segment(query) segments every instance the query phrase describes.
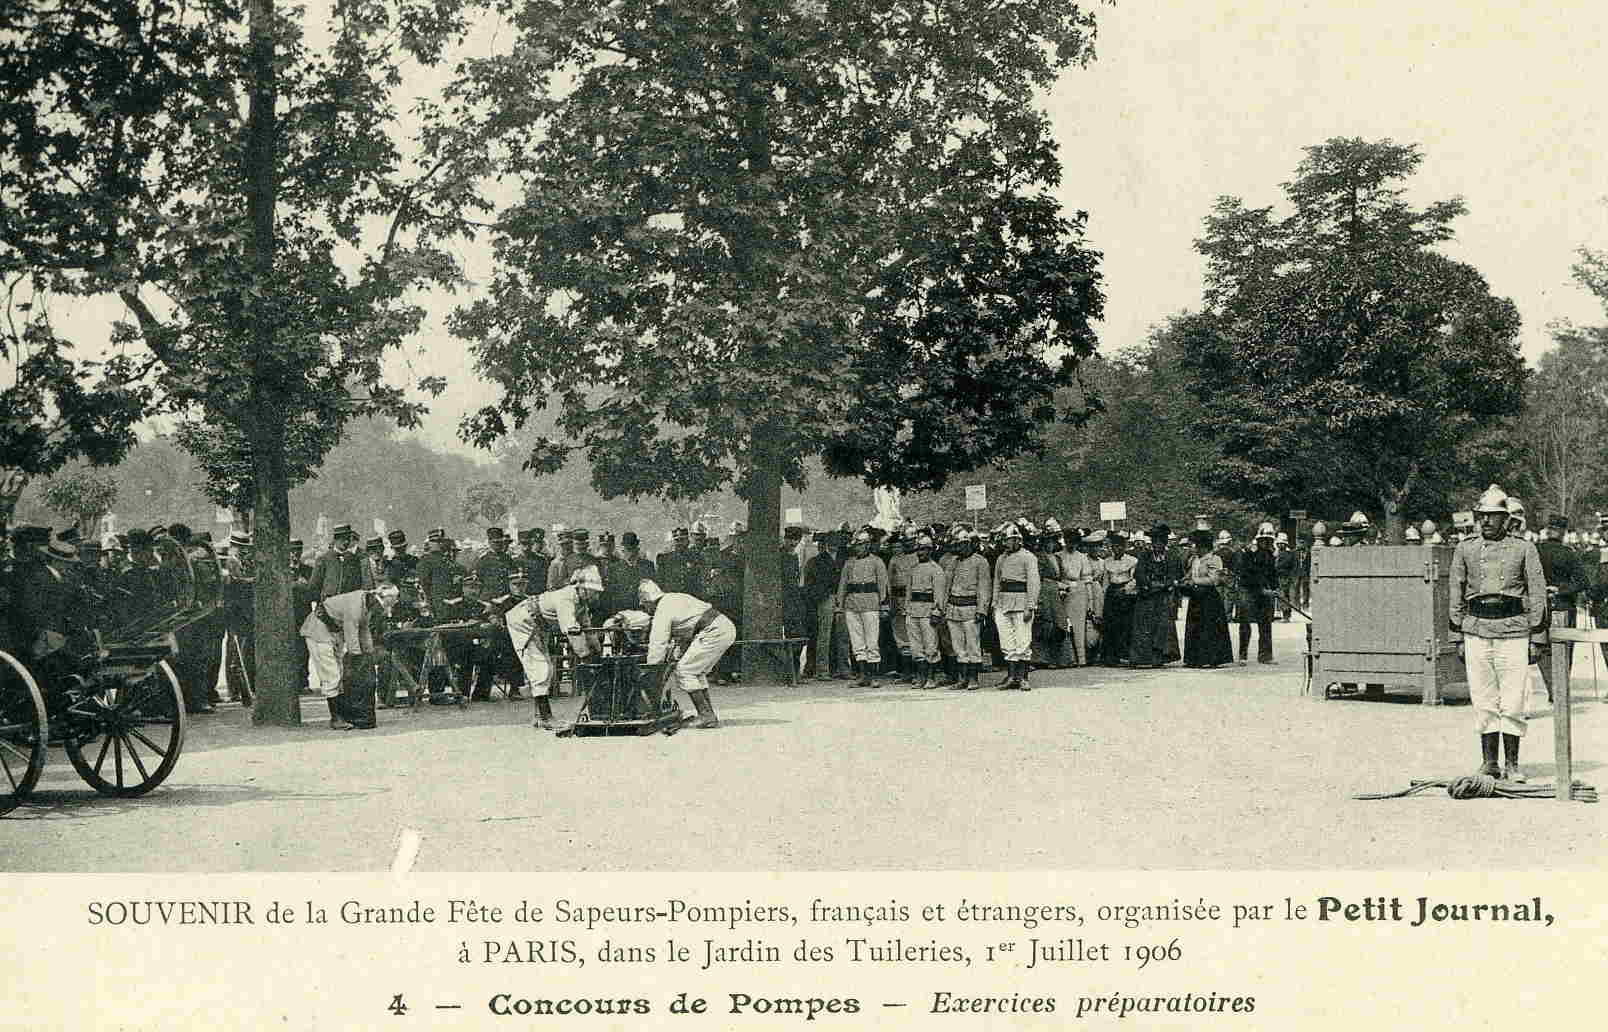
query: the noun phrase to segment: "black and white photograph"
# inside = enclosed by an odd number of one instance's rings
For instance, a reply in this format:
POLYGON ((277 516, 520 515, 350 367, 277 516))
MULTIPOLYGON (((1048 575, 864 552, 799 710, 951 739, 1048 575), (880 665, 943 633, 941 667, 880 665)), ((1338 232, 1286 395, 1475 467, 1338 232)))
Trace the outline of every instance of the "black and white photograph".
MULTIPOLYGON (((1426 927, 1482 957, 1516 933, 1537 958, 1559 942, 1600 963, 1608 821, 1596 801, 1608 744, 1608 174, 1603 5, 1164 0, 0 0, 0 864, 13 926, 58 874, 78 950, 115 949, 193 922, 250 938, 265 912, 232 889, 179 920, 142 885, 308 885, 303 922, 430 935, 441 979, 498 962, 653 968, 801 962, 954 966, 956 984, 877 1002, 837 995, 713 993, 711 1008, 542 1010, 532 985, 463 1001, 387 998, 361 1020, 571 1016, 737 1029, 795 1016, 861 1028, 958 1013, 1016 1026, 1178 1027, 1250 1016, 1252 994, 1125 997, 1131 986, 967 997, 966 974, 1110 961, 1101 946, 1200 971, 1189 923, 1220 924, 1225 945, 1262 920, 1290 935, 1426 927), (658 953, 633 953, 634 888, 594 914, 566 897, 649 874, 707 892, 774 879, 778 896, 644 905, 658 953), (370 906, 355 889, 314 899, 321 877, 365 876, 390 888, 448 875, 524 886, 529 898, 370 906), (998 899, 934 910, 869 887, 998 876, 998 899), (1077 872, 1128 892, 1023 914, 1013 887, 1060 885, 1077 872), (955 922, 1010 922, 1015 943, 943 945, 955 922), (1420 888, 1328 889, 1320 875, 1411 874, 1420 888), (1433 871, 1489 878, 1478 897, 1437 898, 1433 871), (854 904, 788 889, 840 871, 854 904), (1305 886, 1251 905, 1263 876, 1305 886), (1575 880, 1584 910, 1542 891, 1575 880), (867 938, 814 938, 837 921, 867 938), (481 943, 456 927, 503 923, 481 943)), ((1361 986, 1347 1015, 1264 1000, 1253 1027, 1292 1028, 1382 1013, 1361 986)), ((286 1027, 361 1027, 302 1010, 287 1001, 286 1027)), ((1550 1016, 1574 1006, 1560 980, 1538 991, 1550 1016)))

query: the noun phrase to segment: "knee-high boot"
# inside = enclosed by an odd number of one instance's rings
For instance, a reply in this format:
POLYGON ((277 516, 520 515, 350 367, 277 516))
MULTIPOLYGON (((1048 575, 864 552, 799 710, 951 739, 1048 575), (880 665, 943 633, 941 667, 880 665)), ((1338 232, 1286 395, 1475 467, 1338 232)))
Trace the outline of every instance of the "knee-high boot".
POLYGON ((699 718, 695 726, 699 729, 711 729, 719 727, 719 721, 710 701, 707 690, 699 689, 688 693, 696 709, 699 718))

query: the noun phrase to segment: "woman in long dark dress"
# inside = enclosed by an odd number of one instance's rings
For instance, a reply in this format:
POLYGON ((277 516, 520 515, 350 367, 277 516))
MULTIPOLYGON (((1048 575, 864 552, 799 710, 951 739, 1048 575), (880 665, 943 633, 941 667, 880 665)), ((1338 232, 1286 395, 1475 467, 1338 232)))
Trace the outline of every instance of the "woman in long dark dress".
POLYGON ((1171 531, 1163 524, 1158 524, 1151 530, 1149 546, 1136 549, 1138 563, 1134 572, 1137 595, 1133 611, 1130 661, 1134 667, 1159 667, 1180 658, 1176 626, 1173 620, 1172 593, 1182 575, 1181 569, 1175 571, 1167 556, 1167 543, 1171 531))
POLYGON ((1183 655, 1185 667, 1216 667, 1233 662, 1234 654, 1228 626, 1227 613, 1221 593, 1226 574, 1221 557, 1212 551, 1210 533, 1202 531, 1191 536, 1191 555, 1186 582, 1189 602, 1186 616, 1183 655))

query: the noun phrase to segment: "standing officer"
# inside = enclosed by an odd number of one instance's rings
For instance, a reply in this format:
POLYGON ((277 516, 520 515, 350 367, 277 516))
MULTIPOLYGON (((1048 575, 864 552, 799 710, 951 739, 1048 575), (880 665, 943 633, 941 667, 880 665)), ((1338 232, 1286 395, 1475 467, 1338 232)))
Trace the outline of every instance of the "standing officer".
POLYGON ((1518 767, 1519 743, 1526 730, 1525 708, 1531 636, 1543 630, 1549 601, 1540 555, 1533 544, 1509 534, 1509 499, 1499 486, 1492 483, 1480 497, 1473 510, 1480 527, 1480 537, 1461 542, 1454 551, 1450 572, 1450 629, 1463 635, 1459 650, 1465 660, 1472 703, 1481 740, 1482 774, 1500 778, 1499 747, 1506 758, 1508 780, 1525 781, 1518 767))
POLYGON ((864 529, 853 538, 852 556, 843 566, 839 576, 834 609, 843 614, 849 635, 851 648, 859 677, 855 684, 860 687, 872 687, 875 683, 872 675, 880 661, 879 644, 881 611, 889 597, 888 572, 881 559, 871 554, 872 535, 864 529))
POLYGON ((1240 554, 1236 563, 1235 574, 1240 591, 1241 604, 1238 635, 1238 665, 1246 664, 1252 625, 1256 625, 1258 636, 1257 662, 1263 664, 1274 663, 1271 633, 1273 611, 1278 582, 1272 547, 1275 536, 1272 524, 1264 521, 1259 527, 1253 548, 1240 554))
MULTIPOLYGON (((1589 581, 1585 566, 1577 552, 1563 543, 1562 538, 1568 527, 1568 517, 1555 513, 1548 519, 1542 540, 1536 547, 1541 562, 1549 600, 1550 626, 1575 627, 1576 605, 1579 594, 1588 587, 1589 581)), ((1552 666, 1549 656, 1543 653, 1539 665, 1543 681, 1546 685, 1549 702, 1553 699, 1552 666)), ((1565 679, 1569 677, 1570 650, 1565 648, 1565 679)), ((1544 634, 1535 644, 1544 645, 1550 644, 1550 634, 1544 634)))
POLYGON ((921 561, 918 555, 918 535, 906 536, 896 530, 894 536, 901 550, 887 561, 894 646, 898 654, 899 672, 897 683, 912 683, 918 672, 922 674, 922 682, 928 681, 928 672, 920 668, 925 659, 913 648, 907 616, 908 599, 912 572, 921 561))
POLYGON ((905 636, 919 682, 914 685, 919 689, 935 688, 934 666, 939 662, 938 626, 944 622, 947 603, 947 584, 943 568, 933 560, 934 543, 930 536, 923 534, 913 540, 916 563, 909 571, 907 601, 904 613, 907 625, 905 636))
POLYGON ((589 553, 589 531, 584 528, 576 528, 567 532, 569 536, 567 544, 561 534, 561 548, 565 549, 556 561, 548 567, 548 590, 556 590, 568 585, 575 572, 588 566, 598 567, 601 579, 601 567, 598 559, 589 553))
MULTIPOLYGON (((387 561, 385 555, 385 542, 382 537, 375 535, 365 540, 363 558, 366 568, 366 576, 374 585, 386 580, 385 570, 387 561)), ((371 612, 374 607, 370 606, 371 612)))
POLYGON ((694 556, 690 548, 689 530, 684 527, 677 527, 671 532, 672 549, 659 555, 657 559, 658 577, 657 582, 665 592, 684 593, 690 581, 691 567, 694 561, 694 556))
POLYGON ((992 604, 993 594, 992 572, 988 560, 976 552, 976 536, 964 527, 954 531, 955 561, 949 570, 946 580, 946 604, 943 611, 950 638, 956 657, 958 680, 952 687, 957 690, 978 690, 982 664, 981 626, 992 604))
POLYGON ((998 686, 1003 690, 1017 689, 1030 692, 1028 665, 1031 657, 1032 627, 1040 592, 1040 575, 1037 557, 1024 549, 1022 532, 1014 522, 1006 526, 1003 536, 1006 550, 993 564, 992 609, 1007 670, 1007 679, 998 686))
POLYGON ((547 569, 545 582, 532 585, 532 591, 553 590, 566 585, 559 577, 559 571, 564 565, 569 557, 573 556, 575 549, 573 532, 559 524, 555 529, 559 552, 550 562, 547 569))
POLYGON ((429 551, 424 558, 420 560, 417 568, 422 614, 429 623, 444 622, 435 614, 446 599, 459 596, 462 571, 449 557, 448 541, 444 528, 435 528, 427 531, 426 544, 429 551))
POLYGON ((544 550, 545 529, 539 527, 531 527, 518 532, 518 540, 521 550, 515 560, 526 575, 527 589, 539 593, 546 584, 548 569, 551 560, 544 550))
POLYGON ((510 541, 502 527, 492 526, 486 530, 489 551, 477 560, 474 571, 479 580, 483 598, 499 598, 509 593, 509 578, 516 566, 515 560, 509 554, 510 541))
POLYGON ((815 533, 818 552, 806 563, 803 575, 805 602, 815 615, 815 627, 805 674, 825 680, 846 678, 845 651, 835 633, 835 597, 842 567, 839 551, 842 545, 837 531, 815 533))

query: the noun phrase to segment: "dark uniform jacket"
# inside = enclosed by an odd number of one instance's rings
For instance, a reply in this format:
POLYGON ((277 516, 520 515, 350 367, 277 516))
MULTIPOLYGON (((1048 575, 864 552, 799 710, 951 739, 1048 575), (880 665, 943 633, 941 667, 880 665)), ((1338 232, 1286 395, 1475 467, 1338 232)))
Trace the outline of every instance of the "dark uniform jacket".
POLYGON ((516 560, 506 553, 488 552, 476 561, 475 572, 480 581, 483 598, 499 597, 507 594, 509 589, 509 578, 516 568, 516 560))
POLYGON ((516 560, 520 567, 526 573, 527 589, 533 593, 538 594, 545 590, 551 557, 540 551, 519 554, 516 560))
POLYGON ((1551 608, 1555 610, 1572 610, 1576 603, 1578 594, 1588 586, 1589 580, 1585 565, 1576 551, 1560 542, 1552 540, 1545 540, 1537 544, 1546 585, 1558 589, 1552 596, 1551 608))
POLYGON ((318 601, 359 589, 372 589, 374 585, 373 577, 365 557, 356 552, 338 553, 332 549, 321 556, 314 564, 310 582, 310 591, 314 599, 318 601))
POLYGON ((447 599, 461 596, 462 569, 443 554, 432 552, 419 561, 418 571, 420 594, 436 622, 445 622, 437 610, 447 599))
POLYGON ((823 551, 812 557, 805 565, 803 590, 805 599, 808 605, 815 608, 823 599, 835 597, 843 563, 830 552, 823 551))
POLYGON ((692 585, 702 583, 702 556, 691 548, 660 553, 657 559, 658 582, 663 591, 692 594, 692 585))

